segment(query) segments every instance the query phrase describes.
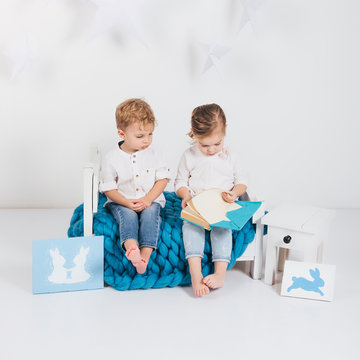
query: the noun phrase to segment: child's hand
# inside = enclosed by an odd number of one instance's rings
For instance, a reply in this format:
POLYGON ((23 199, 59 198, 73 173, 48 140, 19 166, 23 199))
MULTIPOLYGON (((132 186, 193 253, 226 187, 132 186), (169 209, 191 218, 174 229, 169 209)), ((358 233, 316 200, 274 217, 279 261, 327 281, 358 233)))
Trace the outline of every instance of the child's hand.
POLYGON ((143 197, 138 199, 139 202, 143 204, 144 208, 145 209, 151 206, 152 202, 153 201, 149 200, 146 196, 143 197))
POLYGON ((187 204, 191 199, 193 197, 189 196, 191 197, 187 197, 183 199, 182 198, 182 202, 181 204, 183 210, 187 205, 187 204))
POLYGON ((127 199, 127 203, 126 206, 130 209, 134 211, 139 212, 145 209, 145 204, 144 206, 143 202, 139 201, 141 199, 127 199))
POLYGON ((225 202, 232 203, 237 199, 237 195, 232 191, 228 191, 226 192, 222 192, 222 197, 225 202))

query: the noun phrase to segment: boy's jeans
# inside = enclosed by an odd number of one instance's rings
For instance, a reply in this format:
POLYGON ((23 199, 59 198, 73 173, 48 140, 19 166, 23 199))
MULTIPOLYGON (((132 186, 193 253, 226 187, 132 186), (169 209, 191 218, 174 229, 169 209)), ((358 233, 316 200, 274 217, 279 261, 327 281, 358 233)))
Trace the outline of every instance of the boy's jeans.
POLYGON ((106 204, 119 225, 120 239, 121 246, 124 248, 123 243, 130 239, 135 239, 138 243, 139 248, 144 247, 150 247, 156 250, 159 234, 161 221, 160 212, 161 207, 159 203, 154 202, 147 208, 140 212, 136 212, 128 208, 113 202, 106 204))
MULTIPOLYGON (((185 255, 186 259, 193 257, 203 257, 205 241, 205 230, 204 229, 189 222, 184 221, 182 231, 183 229, 183 238, 185 251, 185 255)), ((212 262, 219 261, 230 262, 231 257, 232 243, 232 230, 223 228, 214 227, 210 232, 210 236, 212 252, 212 262)))

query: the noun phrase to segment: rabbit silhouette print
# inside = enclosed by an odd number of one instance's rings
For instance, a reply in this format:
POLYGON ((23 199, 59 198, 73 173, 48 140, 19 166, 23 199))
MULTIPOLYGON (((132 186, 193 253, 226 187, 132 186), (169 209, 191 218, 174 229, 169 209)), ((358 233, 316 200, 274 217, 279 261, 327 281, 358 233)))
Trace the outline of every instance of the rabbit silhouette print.
POLYGON ((91 277, 89 273, 85 271, 85 265, 88 253, 89 253, 89 248, 84 248, 82 245, 79 252, 73 259, 75 266, 69 269, 64 267, 66 260, 59 252, 58 248, 49 251, 52 259, 53 270, 50 276, 48 276, 48 280, 53 283, 60 284, 66 284, 83 282, 87 280, 91 277))
POLYGON ((310 274, 313 279, 314 280, 309 280, 305 278, 301 277, 297 277, 293 276, 292 278, 293 284, 287 289, 287 293, 294 289, 302 289, 306 291, 310 291, 318 293, 322 296, 325 294, 318 288, 323 287, 324 287, 325 283, 323 279, 320 276, 320 272, 318 268, 313 269, 315 270, 311 269, 309 270, 310 274))

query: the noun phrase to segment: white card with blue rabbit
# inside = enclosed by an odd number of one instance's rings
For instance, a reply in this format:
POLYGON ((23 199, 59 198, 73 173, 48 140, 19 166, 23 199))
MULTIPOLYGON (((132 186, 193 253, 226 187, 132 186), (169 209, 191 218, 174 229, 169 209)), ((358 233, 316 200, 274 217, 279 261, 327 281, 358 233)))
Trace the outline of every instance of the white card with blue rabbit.
POLYGON ((33 294, 96 289, 104 288, 104 241, 103 236, 90 236, 88 237, 80 237, 56 239, 44 240, 37 240, 33 241, 33 271, 32 275, 33 283, 33 294))
POLYGON ((301 262, 287 260, 285 264, 282 282, 281 295, 286 296, 328 301, 332 301, 334 296, 335 274, 336 266, 332 265, 301 262))

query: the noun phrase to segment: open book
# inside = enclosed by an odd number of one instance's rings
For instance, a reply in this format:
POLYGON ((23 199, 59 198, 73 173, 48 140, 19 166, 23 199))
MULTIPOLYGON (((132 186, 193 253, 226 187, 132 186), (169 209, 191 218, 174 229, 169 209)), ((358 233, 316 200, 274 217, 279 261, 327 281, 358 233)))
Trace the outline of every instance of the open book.
POLYGON ((202 191, 191 199, 181 213, 181 218, 205 229, 209 230, 213 227, 218 227, 227 228, 235 230, 240 230, 252 216, 260 206, 262 202, 236 201, 233 203, 228 203, 223 200, 221 194, 224 190, 215 188, 202 191))

